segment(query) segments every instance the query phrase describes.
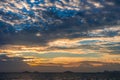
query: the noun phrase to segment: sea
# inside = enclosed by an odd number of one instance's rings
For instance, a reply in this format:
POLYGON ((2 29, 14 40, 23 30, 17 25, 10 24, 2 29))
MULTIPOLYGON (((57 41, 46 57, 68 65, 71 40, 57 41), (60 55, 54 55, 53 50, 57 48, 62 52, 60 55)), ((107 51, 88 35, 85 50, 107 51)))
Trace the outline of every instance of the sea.
POLYGON ((97 73, 74 73, 70 72, 60 73, 52 73, 48 72, 44 73, 34 72, 30 73, 32 72, 23 72, 19 73, 15 72, 13 73, 0 73, 0 80, 120 80, 120 73, 108 73, 110 72, 100 73, 101 72, 97 73))

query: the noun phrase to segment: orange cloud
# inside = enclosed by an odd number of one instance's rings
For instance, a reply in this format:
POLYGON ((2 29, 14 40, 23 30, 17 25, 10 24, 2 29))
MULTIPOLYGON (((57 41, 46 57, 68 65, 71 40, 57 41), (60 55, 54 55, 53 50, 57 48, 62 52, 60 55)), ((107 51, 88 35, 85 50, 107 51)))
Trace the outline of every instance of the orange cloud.
MULTIPOLYGON (((103 44, 109 44, 107 43, 115 42, 115 43, 120 41, 120 36, 116 36, 114 37, 97 37, 90 39, 92 38, 82 38, 68 39, 60 39, 53 41, 49 42, 46 46, 40 46, 32 45, 34 46, 18 45, 5 45, 1 47, 0 48, 0 53, 3 54, 3 52, 6 56, 11 57, 19 57, 24 58, 23 61, 31 66, 55 66, 72 67, 77 67, 82 65, 81 62, 86 61, 96 61, 110 63, 116 63, 120 64, 120 57, 117 55, 111 55, 113 52, 114 54, 113 50, 108 49, 108 47, 112 47, 114 45, 108 46, 103 44), (44 54, 49 53, 47 54, 56 53, 68 53, 68 58, 67 56, 63 57, 61 56, 49 58, 43 58, 39 56, 38 57, 34 55, 29 55, 29 52, 30 53, 40 55, 40 54, 44 54), (95 45, 84 45, 79 43, 79 42, 84 41, 89 41, 92 40, 97 40, 100 42, 96 42, 92 43, 95 45), (88 54, 88 56, 80 57, 82 56, 74 57, 69 57, 69 53, 72 54, 88 54), (91 56, 91 53, 93 53, 97 55, 101 55, 98 57, 89 57, 89 53, 91 56), (94 49, 98 47, 100 49, 94 49), (25 56, 26 53, 28 53, 28 55, 25 56)), ((95 67, 102 66, 102 64, 97 64, 95 63, 90 65, 95 66, 97 66, 95 67)), ((115 46, 117 45, 116 43, 115 46)))

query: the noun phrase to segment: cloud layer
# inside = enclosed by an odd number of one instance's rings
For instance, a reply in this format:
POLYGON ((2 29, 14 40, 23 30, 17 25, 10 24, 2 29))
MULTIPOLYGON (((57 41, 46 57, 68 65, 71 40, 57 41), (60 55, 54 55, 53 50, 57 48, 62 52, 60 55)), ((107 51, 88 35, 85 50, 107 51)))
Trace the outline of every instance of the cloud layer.
POLYGON ((79 71, 91 71, 91 69, 97 71, 101 71, 106 69, 110 70, 119 70, 120 64, 120 49, 119 51, 120 45, 120 15, 119 17, 120 12, 119 1, 111 0, 98 0, 100 1, 92 0, 37 0, 39 1, 33 0, 12 0, 10 1, 6 0, 2 0, 0 3, 0 66, 2 66, 1 71, 11 71, 11 70, 15 71, 28 70, 62 71, 66 70, 79 71), (15 69, 11 68, 16 65, 15 69), (11 66, 9 68, 4 66, 11 66), (21 66, 21 68, 18 67, 21 66))

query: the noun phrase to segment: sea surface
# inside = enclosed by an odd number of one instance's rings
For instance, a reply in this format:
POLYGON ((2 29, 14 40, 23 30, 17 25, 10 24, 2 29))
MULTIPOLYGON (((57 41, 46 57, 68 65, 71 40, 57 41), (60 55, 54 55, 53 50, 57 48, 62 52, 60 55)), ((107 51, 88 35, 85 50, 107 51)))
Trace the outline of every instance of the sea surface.
POLYGON ((0 73, 0 80, 120 80, 120 73, 0 73))

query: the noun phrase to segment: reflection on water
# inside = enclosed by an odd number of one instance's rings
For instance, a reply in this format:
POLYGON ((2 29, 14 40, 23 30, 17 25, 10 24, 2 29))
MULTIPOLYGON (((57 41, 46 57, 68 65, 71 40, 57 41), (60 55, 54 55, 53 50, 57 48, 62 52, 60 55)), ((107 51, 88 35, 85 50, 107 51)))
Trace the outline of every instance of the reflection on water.
POLYGON ((0 80, 120 80, 120 73, 0 73, 0 80))

